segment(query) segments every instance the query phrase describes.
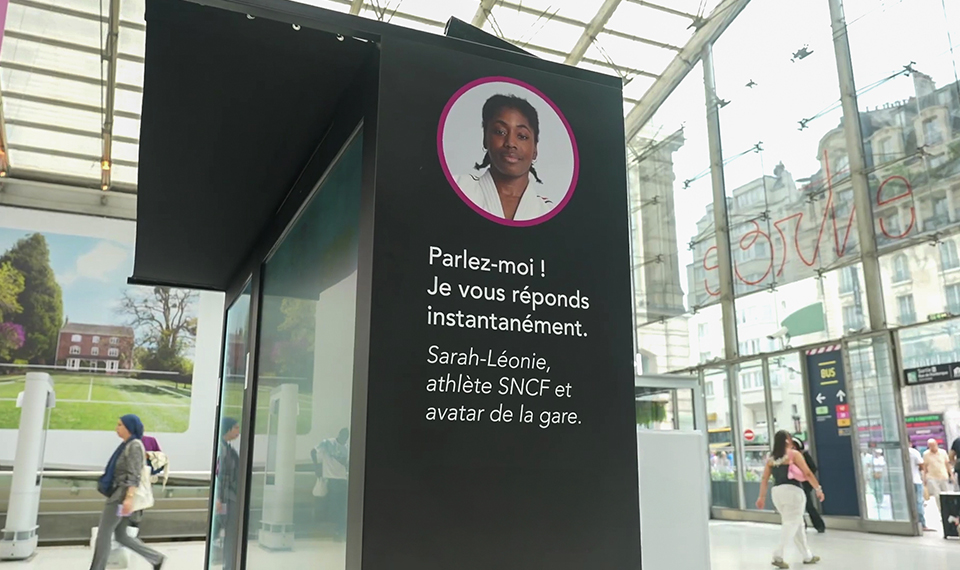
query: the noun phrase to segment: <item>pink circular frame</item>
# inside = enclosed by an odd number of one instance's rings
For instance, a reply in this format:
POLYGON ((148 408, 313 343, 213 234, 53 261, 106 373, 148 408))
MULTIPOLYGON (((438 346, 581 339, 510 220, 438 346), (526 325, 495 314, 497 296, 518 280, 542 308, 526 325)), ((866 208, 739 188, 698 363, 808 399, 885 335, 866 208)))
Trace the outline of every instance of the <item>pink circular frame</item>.
POLYGON ((575 137, 572 128, 564 115, 556 104, 538 89, 524 82, 513 78, 501 76, 491 76, 475 80, 461 87, 450 99, 444 108, 440 118, 437 136, 437 147, 442 169, 451 186, 462 200, 476 212, 485 218, 502 225, 517 227, 526 227, 540 224, 549 220, 559 213, 571 199, 577 184, 579 172, 579 153, 575 137), (549 105, 558 116, 565 127, 570 140, 573 153, 574 166, 570 186, 560 203, 548 213, 534 219, 518 221, 502 218, 485 211, 468 198, 458 185, 447 164, 443 146, 443 135, 448 115, 454 105, 461 96, 473 88, 483 84, 496 82, 510 83, 521 87, 530 91, 538 96, 549 105))

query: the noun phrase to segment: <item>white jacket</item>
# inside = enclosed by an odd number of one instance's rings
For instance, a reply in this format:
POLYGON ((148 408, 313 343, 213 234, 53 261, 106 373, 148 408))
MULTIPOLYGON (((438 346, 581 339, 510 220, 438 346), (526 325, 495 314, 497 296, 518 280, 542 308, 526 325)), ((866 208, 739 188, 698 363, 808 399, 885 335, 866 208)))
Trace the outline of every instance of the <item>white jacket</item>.
MULTIPOLYGON (((455 179, 458 186, 468 199, 483 210, 500 218, 505 218, 502 206, 495 182, 488 167, 482 174, 459 175, 455 179)), ((527 188, 522 196, 514 217, 514 221, 525 221, 538 218, 550 212, 555 205, 553 201, 536 193, 537 182, 531 173, 527 188)))

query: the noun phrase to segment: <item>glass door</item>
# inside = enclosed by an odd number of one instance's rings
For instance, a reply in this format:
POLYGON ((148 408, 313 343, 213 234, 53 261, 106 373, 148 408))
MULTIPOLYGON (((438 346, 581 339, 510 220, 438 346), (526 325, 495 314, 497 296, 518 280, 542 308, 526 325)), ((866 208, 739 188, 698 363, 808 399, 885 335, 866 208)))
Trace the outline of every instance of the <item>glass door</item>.
POLYGON ((916 527, 910 520, 916 520, 915 502, 911 501, 913 488, 908 489, 908 463, 905 459, 903 414, 896 388, 899 381, 895 372, 892 340, 888 333, 847 341, 845 351, 850 379, 851 397, 851 411, 856 428, 854 434, 860 483, 860 496, 861 512, 864 522, 887 527, 889 531, 898 532, 892 527, 903 526, 902 534, 916 534, 916 527))
POLYGON ((250 346, 250 325, 252 291, 249 283, 226 312, 220 392, 217 419, 217 439, 213 469, 213 492, 206 568, 210 570, 238 570, 239 540, 243 518, 241 476, 242 469, 240 448, 245 389, 249 381, 251 361, 250 346))

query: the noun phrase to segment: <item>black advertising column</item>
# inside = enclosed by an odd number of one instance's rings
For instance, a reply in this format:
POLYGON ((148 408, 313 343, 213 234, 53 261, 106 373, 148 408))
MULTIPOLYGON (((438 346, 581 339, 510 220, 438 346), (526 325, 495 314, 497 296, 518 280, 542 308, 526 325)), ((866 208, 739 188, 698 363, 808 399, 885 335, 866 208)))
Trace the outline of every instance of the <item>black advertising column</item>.
POLYGON ((817 348, 807 351, 807 392, 814 415, 813 429, 818 470, 817 477, 824 490, 827 499, 822 505, 823 514, 827 515, 860 517, 860 512, 855 467, 851 440, 853 427, 848 399, 841 345, 817 348))
POLYGON ((532 570, 630 570, 641 567, 632 355, 632 321, 628 215, 621 92, 617 80, 556 68, 556 73, 530 68, 533 58, 473 46, 460 51, 387 38, 382 41, 377 131, 362 550, 364 570, 532 570))

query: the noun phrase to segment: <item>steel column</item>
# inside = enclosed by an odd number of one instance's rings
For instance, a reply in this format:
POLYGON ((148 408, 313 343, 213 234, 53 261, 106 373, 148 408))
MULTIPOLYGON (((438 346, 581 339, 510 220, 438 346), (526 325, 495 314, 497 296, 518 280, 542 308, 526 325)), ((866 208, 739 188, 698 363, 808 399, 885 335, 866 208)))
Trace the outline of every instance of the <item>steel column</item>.
POLYGON ((843 115, 843 124, 851 176, 854 205, 858 213, 856 221, 869 317, 870 330, 883 330, 886 320, 883 298, 883 291, 874 226, 871 193, 866 173, 862 134, 850 47, 842 0, 828 0, 829 4, 843 115))

